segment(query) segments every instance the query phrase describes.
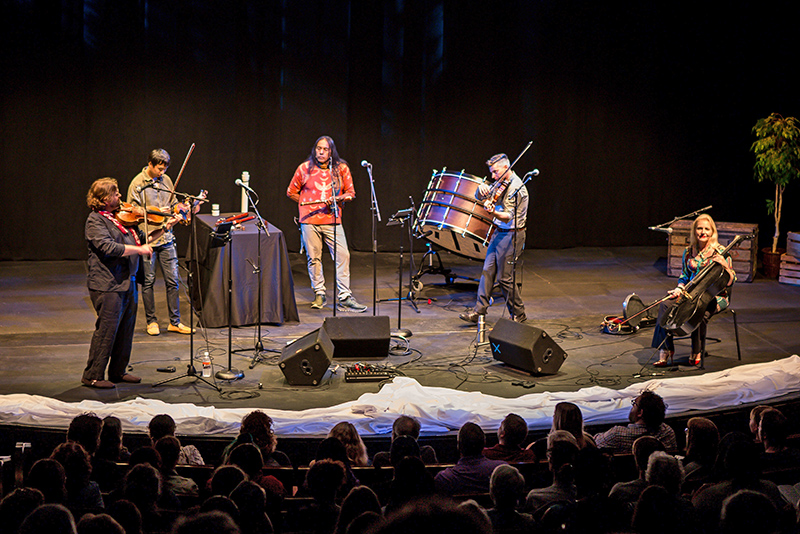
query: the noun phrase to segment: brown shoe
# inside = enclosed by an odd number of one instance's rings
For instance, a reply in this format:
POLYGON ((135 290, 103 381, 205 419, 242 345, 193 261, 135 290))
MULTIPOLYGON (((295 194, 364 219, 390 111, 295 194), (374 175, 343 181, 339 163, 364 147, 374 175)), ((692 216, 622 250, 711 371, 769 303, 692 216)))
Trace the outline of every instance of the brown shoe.
POLYGON ((140 377, 130 374, 125 373, 122 377, 121 377, 117 379, 112 379, 112 382, 117 382, 117 383, 121 382, 132 383, 140 383, 142 379, 140 377))
POLYGON ((160 328, 158 324, 154 322, 147 325, 147 333, 152 336, 155 336, 160 335, 160 328))
POLYGON ((178 325, 174 325, 170 324, 167 330, 169 332, 174 332, 182 334, 188 334, 193 333, 191 329, 185 325, 179 323, 178 325))
POLYGON ((96 380, 82 379, 81 381, 84 386, 101 389, 111 389, 116 387, 112 382, 104 380, 96 380))

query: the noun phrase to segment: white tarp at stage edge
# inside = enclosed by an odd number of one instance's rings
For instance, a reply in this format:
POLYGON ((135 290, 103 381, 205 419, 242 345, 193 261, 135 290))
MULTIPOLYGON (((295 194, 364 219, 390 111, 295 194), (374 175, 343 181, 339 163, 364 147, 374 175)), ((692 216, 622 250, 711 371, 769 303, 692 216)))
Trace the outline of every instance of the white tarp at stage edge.
MULTIPOLYGON (((410 378, 396 378, 377 393, 364 394, 357 400, 330 407, 297 411, 264 409, 273 418, 277 435, 325 435, 336 422, 351 421, 362 435, 389 434, 395 417, 404 414, 414 416, 421 422, 423 433, 438 433, 456 430, 467 421, 475 422, 488 432, 495 432, 503 418, 511 412, 521 415, 533 430, 550 427, 554 407, 558 402, 567 401, 580 405, 586 424, 626 422, 632 399, 645 389, 653 390, 662 396, 668 405, 668 416, 695 410, 712 410, 765 400, 800 391, 800 357, 794 356, 767 363, 744 365, 722 371, 685 377, 651 380, 618 390, 595 386, 574 392, 534 393, 511 399, 422 385, 410 378)), ((67 403, 44 397, 21 394, 0 395, 0 422, 66 429, 74 416, 91 411, 102 417, 113 415, 121 419, 124 430, 146 432, 148 421, 157 414, 167 413, 177 421, 179 435, 214 435, 237 434, 241 419, 254 408, 222 409, 184 404, 168 404, 161 401, 138 398, 131 401, 109 404, 93 401, 67 403)))

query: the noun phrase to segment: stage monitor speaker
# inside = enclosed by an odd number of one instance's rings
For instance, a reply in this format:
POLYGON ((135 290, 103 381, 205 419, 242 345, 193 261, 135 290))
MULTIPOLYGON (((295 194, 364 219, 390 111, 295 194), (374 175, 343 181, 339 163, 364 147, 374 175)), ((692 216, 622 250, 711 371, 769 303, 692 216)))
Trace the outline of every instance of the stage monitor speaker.
POLYGON ((515 322, 507 319, 499 319, 489 335, 493 358, 511 366, 527 371, 532 374, 556 374, 567 357, 566 352, 542 329, 515 322))
POLYGON ((390 318, 386 316, 360 316, 358 317, 326 317, 321 328, 326 331, 334 346, 333 358, 358 360, 380 358, 387 358, 391 336, 390 331, 390 318))
POLYGON ((326 331, 321 328, 309 333, 284 347, 279 365, 289 385, 307 385, 318 386, 330 365, 333 352, 333 345, 326 331))

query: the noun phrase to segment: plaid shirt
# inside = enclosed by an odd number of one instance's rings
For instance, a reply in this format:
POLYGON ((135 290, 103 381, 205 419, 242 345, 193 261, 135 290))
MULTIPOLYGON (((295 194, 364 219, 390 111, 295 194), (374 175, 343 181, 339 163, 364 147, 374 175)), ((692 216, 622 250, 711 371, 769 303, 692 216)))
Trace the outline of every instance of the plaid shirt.
POLYGON ((634 441, 641 436, 649 435, 661 441, 668 453, 673 453, 677 452, 677 444, 674 431, 666 423, 662 423, 655 433, 649 431, 644 425, 634 423, 627 426, 614 426, 607 431, 600 433, 595 436, 595 440, 598 448, 610 450, 616 453, 621 453, 628 454, 632 453, 632 446, 634 441))

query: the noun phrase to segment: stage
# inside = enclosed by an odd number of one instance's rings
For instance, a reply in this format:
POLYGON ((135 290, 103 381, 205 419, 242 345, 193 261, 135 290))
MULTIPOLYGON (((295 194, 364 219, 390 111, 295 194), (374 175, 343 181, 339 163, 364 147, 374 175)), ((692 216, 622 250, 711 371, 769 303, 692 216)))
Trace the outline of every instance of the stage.
MULTIPOLYGON (((417 296, 418 314, 407 300, 402 302, 402 327, 412 330, 407 353, 368 362, 392 367, 400 378, 382 390, 379 382, 344 382, 344 367, 353 361, 335 359, 319 386, 289 386, 278 366, 280 353, 269 352, 251 368, 256 326, 232 328, 232 346, 231 367, 244 372, 244 378, 230 383, 212 379, 222 391, 189 376, 153 388, 154 383, 185 373, 190 354, 190 336, 167 333, 165 294, 160 273, 157 278, 156 299, 162 335, 147 336, 141 302, 130 370, 144 379, 141 384, 119 384, 115 390, 95 390, 79 384, 95 319, 85 285, 85 264, 80 261, 0 263, 0 423, 65 428, 73 415, 87 410, 120 416, 126 431, 143 432, 152 414, 168 412, 179 422, 179 434, 224 435, 235 433, 238 419, 253 408, 264 409, 275 418, 279 436, 320 436, 341 419, 353 420, 364 435, 386 435, 397 412, 420 416, 425 434, 450 433, 464 420, 475 420, 491 433, 507 411, 525 411, 519 400, 541 403, 525 416, 532 428, 549 426, 550 408, 558 400, 574 400, 584 406, 587 423, 601 425, 625 419, 631 394, 645 386, 663 388, 670 415, 734 408, 770 399, 793 398, 800 390, 800 369, 792 355, 800 353, 800 288, 757 277, 754 282, 736 284, 731 305, 737 311, 742 360, 738 360, 731 313, 713 317, 708 330, 708 355, 704 369, 688 366, 689 339, 676 341, 676 368, 656 369, 650 365, 657 357, 650 347, 651 327, 630 335, 611 335, 600 332, 605 315, 621 315, 624 298, 636 292, 646 304, 660 298, 677 280, 666 276, 665 247, 526 250, 520 276, 529 325, 541 328, 569 354, 556 374, 535 377, 494 360, 488 345, 476 346, 476 326, 459 321, 458 314, 474 304, 477 284, 467 278, 479 278, 482 264, 441 251, 443 263, 459 278, 449 285, 444 275, 424 274, 417 296), (698 392, 694 403, 690 394, 673 401, 669 394, 671 382, 698 392), (740 383, 719 380, 738 371, 743 375, 740 383), (174 365, 176 374, 156 371, 174 365), (371 396, 381 391, 391 401, 371 396), (783 378, 777 381, 771 373, 776 369, 783 378), (714 377, 713 387, 702 380, 714 377), (751 388, 759 379, 768 382, 751 388)), ((262 325, 263 347, 279 351, 288 342, 319 328, 324 318, 332 315, 330 289, 327 310, 312 310, 305 256, 289 253, 300 322, 262 325)), ((228 327, 199 329, 193 341, 196 355, 209 350, 215 372, 228 367, 228 327)), ((352 253, 352 288, 358 300, 372 308, 372 253, 352 253)), ((377 258, 378 300, 397 297, 398 254, 380 253, 377 258)), ((376 314, 389 316, 392 328, 398 327, 398 302, 379 302, 376 314)), ((499 295, 486 318, 490 329, 499 317, 508 317, 499 295)), ((182 321, 188 324, 189 308, 184 287, 181 299, 182 321)), ((327 284, 333 286, 330 256, 324 260, 327 284)), ((403 290, 408 291, 408 252, 403 290)))

